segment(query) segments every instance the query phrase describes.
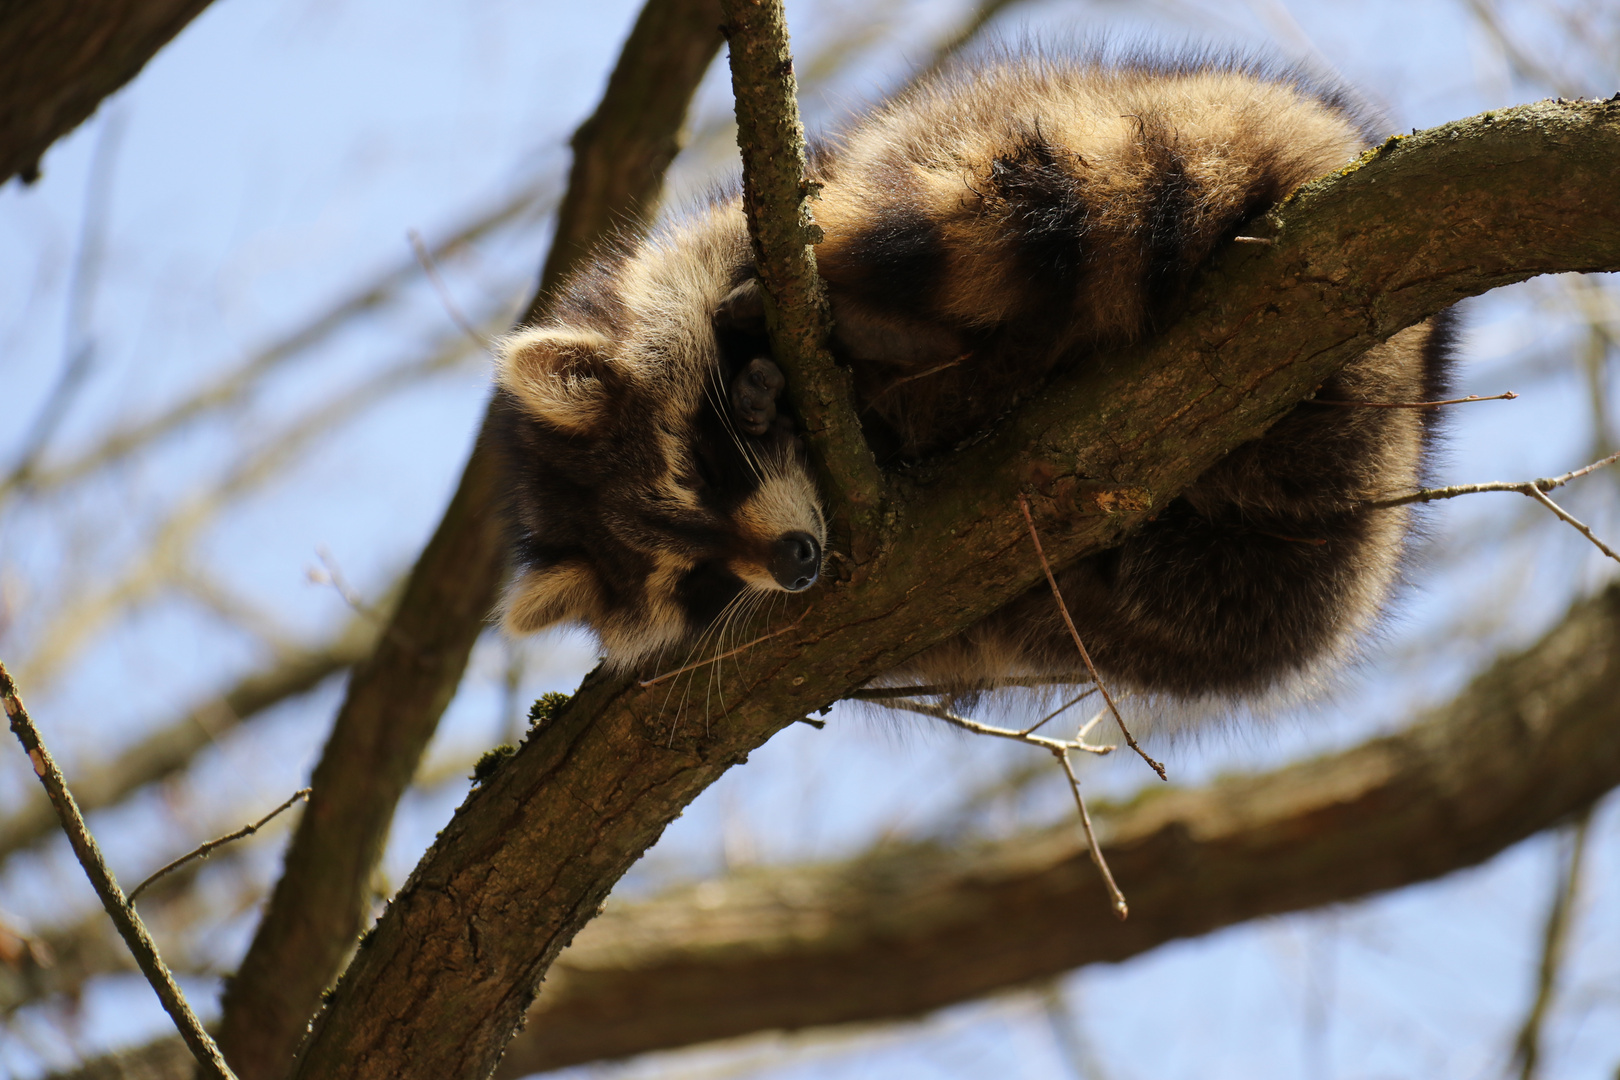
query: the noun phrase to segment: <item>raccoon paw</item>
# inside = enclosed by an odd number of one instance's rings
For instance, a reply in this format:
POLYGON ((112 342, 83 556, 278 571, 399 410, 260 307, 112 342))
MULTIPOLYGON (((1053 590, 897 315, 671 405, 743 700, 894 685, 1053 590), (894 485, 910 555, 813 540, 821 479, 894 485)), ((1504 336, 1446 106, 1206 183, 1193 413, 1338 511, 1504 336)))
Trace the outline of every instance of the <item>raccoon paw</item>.
POLYGON ((769 432, 777 418, 776 400, 786 382, 779 368, 769 358, 755 357, 735 378, 731 387, 731 399, 734 419, 740 431, 752 436, 762 436, 769 432))

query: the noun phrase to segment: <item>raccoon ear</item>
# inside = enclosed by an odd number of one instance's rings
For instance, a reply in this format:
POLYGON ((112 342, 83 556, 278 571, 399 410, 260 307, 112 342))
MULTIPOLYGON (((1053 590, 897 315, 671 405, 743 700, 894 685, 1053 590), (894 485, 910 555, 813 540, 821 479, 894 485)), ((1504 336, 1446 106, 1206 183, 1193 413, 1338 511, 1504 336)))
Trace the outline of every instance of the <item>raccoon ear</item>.
POLYGON ((568 560, 545 568, 525 570, 509 587, 502 605, 502 625, 511 634, 533 633, 560 622, 571 621, 591 622, 600 613, 602 606, 602 591, 594 569, 582 560, 568 560))
POLYGON ((608 412, 611 394, 610 339, 595 331, 554 327, 528 328, 505 338, 497 344, 497 384, 511 392, 534 417, 569 432, 581 434, 591 431, 608 412))

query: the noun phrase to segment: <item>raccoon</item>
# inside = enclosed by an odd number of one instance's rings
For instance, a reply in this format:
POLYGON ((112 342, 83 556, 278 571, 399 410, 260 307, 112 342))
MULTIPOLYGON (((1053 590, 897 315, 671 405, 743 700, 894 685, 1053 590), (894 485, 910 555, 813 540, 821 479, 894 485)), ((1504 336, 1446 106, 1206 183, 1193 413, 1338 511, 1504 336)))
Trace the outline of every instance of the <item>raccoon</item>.
MULTIPOLYGON (((812 150, 818 261, 834 319, 833 355, 851 371, 865 436, 884 468, 901 469, 978 437, 1058 372, 1140 339, 1172 319, 1201 265, 1298 185, 1347 164, 1372 142, 1368 121, 1348 93, 1247 61, 1198 56, 1178 59, 1001 55, 913 87, 812 150)), ((566 283, 545 322, 511 335, 498 349, 497 431, 508 469, 517 574, 504 603, 504 626, 520 634, 572 619, 597 631, 612 667, 629 670, 704 633, 749 599, 812 587, 828 541, 823 510, 770 353, 740 198, 726 194, 650 237, 619 241, 566 283)), ((1407 328, 1350 363, 1260 438, 1232 452, 1120 546, 1061 569, 1058 582, 1102 676, 1138 692, 1184 699, 1254 697, 1343 659, 1384 608, 1397 577, 1410 527, 1407 511, 1362 507, 1419 483, 1434 441, 1432 410, 1352 407, 1344 402, 1422 402, 1443 396, 1452 347, 1449 317, 1407 328)), ((1045 583, 888 676, 966 693, 1012 675, 1087 681, 1045 583)))

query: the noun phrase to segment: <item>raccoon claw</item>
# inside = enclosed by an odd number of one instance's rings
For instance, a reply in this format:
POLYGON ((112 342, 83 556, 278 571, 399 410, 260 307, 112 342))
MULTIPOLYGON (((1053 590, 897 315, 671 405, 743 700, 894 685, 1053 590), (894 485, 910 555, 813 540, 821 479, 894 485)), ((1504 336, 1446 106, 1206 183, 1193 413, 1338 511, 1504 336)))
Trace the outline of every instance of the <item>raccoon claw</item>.
POLYGON ((755 357, 732 382, 731 399, 735 421, 741 431, 752 436, 762 436, 769 432, 777 418, 776 400, 786 382, 779 368, 769 358, 755 357))

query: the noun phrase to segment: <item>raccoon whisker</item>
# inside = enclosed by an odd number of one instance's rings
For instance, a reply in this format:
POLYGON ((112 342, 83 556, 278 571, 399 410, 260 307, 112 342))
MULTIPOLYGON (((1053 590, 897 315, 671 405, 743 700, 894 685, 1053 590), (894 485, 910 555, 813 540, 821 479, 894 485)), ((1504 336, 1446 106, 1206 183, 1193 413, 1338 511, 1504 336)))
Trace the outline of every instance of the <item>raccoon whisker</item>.
POLYGON ((1089 673, 1108 706, 1128 746, 1151 767, 1162 780, 1168 780, 1165 768, 1139 747, 1122 717, 1114 700, 1103 683, 1078 633, 1043 549, 1025 495, 1019 494, 1018 501, 1038 557, 1064 622, 1089 673))
MULTIPOLYGON (((721 647, 723 628, 728 617, 744 599, 744 593, 739 593, 731 599, 711 623, 707 626, 688 651, 688 655, 699 655, 705 650, 712 637, 715 641, 717 649, 721 647)), ((676 718, 685 713, 686 705, 695 684, 695 674, 692 679, 686 680, 676 718)), ((671 694, 674 688, 672 684, 671 694)))
MULTIPOLYGON (((724 649, 726 641, 735 626, 745 625, 758 606, 758 600, 748 591, 741 592, 723 609, 718 631, 713 637, 717 654, 724 649)), ((723 717, 727 711, 723 688, 723 664, 717 656, 709 670, 709 679, 705 699, 705 729, 707 733, 711 713, 710 700, 718 696, 723 717)))
POLYGON ((1307 398, 1306 403, 1330 406, 1382 408, 1402 408, 1425 409, 1449 405, 1498 400, 1516 400, 1519 395, 1511 390, 1497 395, 1487 396, 1470 395, 1459 398, 1422 402, 1379 402, 1360 400, 1336 400, 1316 398, 1307 398))
POLYGON ((696 661, 646 680, 638 680, 638 685, 645 688, 687 672, 741 653, 754 646, 786 633, 798 627, 816 606, 811 603, 794 622, 775 631, 765 634, 731 650, 708 659, 696 661))
POLYGON ((970 686, 921 684, 895 687, 871 687, 857 690, 846 696, 850 699, 878 702, 885 699, 901 697, 927 697, 967 690, 976 691, 993 691, 1001 689, 1073 685, 1076 679, 1071 675, 1013 676, 986 680, 970 686))
POLYGON ((940 372, 959 365, 972 354, 964 353, 953 359, 922 371, 903 376, 891 382, 872 397, 862 411, 870 410, 883 396, 905 384, 931 376, 940 372))
MULTIPOLYGON (((743 601, 746 594, 740 593, 731 599, 716 618, 705 629, 688 651, 688 655, 699 654, 703 652, 711 638, 719 634, 728 615, 743 601)), ((694 685, 695 676, 681 687, 681 698, 672 721, 671 736, 671 746, 678 726, 679 719, 684 713, 694 685)), ((679 684, 673 682, 660 708, 660 714, 667 709, 669 699, 679 684)))
POLYGON ((724 397, 711 381, 704 382, 704 392, 716 410, 726 431, 759 481, 763 484, 766 478, 761 472, 760 463, 737 431, 724 397))

